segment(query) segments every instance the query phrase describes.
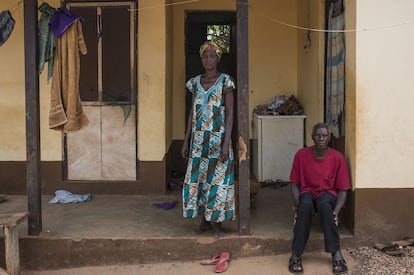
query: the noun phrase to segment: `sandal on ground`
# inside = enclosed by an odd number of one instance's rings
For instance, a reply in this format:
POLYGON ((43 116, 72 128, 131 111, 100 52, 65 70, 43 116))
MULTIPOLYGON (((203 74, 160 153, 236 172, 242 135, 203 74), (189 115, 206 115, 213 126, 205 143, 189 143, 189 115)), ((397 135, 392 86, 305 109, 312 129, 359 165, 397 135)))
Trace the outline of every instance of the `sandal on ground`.
POLYGON ((340 259, 342 260, 333 260, 332 263, 332 272, 335 274, 342 274, 347 272, 348 270, 347 265, 344 259, 340 259))
POLYGON ((216 255, 218 256, 215 256, 209 259, 204 259, 200 261, 200 264, 203 265, 215 265, 219 262, 220 258, 220 255, 216 255))
POLYGON ((401 246, 395 243, 389 244, 375 243, 373 247, 389 255, 396 256, 400 256, 404 254, 404 250, 399 248, 401 246))
POLYGON ((302 266, 302 261, 300 257, 291 257, 289 260, 289 271, 294 274, 303 274, 304 270, 302 266))
POLYGON ((397 245, 401 247, 414 246, 414 238, 407 238, 397 241, 393 241, 392 243, 397 245))
POLYGON ((230 253, 228 252, 222 252, 220 255, 219 261, 217 263, 215 267, 215 273, 220 273, 224 272, 228 269, 230 258, 230 253))
POLYGON ((201 220, 200 224, 193 228, 192 233, 192 234, 197 235, 198 235, 204 232, 212 229, 212 227, 210 223, 203 218, 202 217, 202 222, 201 220))

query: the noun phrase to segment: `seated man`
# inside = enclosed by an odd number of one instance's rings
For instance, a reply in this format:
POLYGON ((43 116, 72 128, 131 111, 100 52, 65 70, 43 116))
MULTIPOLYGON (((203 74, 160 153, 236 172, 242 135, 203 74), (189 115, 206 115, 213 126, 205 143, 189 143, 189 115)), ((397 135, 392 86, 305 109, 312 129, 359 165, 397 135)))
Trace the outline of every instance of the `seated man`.
POLYGON ((296 211, 295 216, 294 235, 292 245, 292 255, 289 260, 289 272, 297 274, 303 273, 301 255, 302 255, 310 233, 311 221, 316 210, 320 217, 321 226, 323 230, 325 243, 325 251, 332 253, 332 270, 334 274, 339 274, 347 272, 347 266, 341 252, 340 247, 338 228, 338 215, 346 199, 347 190, 351 188, 348 169, 346 161, 344 157, 340 152, 328 147, 331 135, 328 126, 322 123, 317 123, 312 130, 312 138, 314 146, 306 147, 299 150, 295 155, 291 172, 290 177, 292 184, 292 194, 294 205, 296 211))

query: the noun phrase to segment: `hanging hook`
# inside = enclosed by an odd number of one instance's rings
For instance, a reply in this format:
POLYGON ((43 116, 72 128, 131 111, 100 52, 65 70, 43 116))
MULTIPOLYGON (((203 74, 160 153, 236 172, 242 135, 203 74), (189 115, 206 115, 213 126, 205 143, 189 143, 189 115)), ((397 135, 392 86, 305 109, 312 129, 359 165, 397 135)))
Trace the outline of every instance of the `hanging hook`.
POLYGON ((97 32, 98 31, 97 35, 98 43, 99 41, 102 37, 103 36, 102 25, 102 16, 100 15, 98 15, 98 28, 97 32))

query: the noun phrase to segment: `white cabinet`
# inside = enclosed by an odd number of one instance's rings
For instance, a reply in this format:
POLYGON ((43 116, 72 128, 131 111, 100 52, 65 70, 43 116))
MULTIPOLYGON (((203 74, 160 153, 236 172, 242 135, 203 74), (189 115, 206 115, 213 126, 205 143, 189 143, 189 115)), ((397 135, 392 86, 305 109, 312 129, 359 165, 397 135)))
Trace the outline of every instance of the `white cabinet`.
POLYGON ((304 146, 304 120, 306 116, 302 115, 286 116, 260 115, 254 114, 253 123, 253 172, 257 180, 261 182, 268 180, 277 181, 275 180, 289 181, 290 172, 294 156, 297 150, 304 146))

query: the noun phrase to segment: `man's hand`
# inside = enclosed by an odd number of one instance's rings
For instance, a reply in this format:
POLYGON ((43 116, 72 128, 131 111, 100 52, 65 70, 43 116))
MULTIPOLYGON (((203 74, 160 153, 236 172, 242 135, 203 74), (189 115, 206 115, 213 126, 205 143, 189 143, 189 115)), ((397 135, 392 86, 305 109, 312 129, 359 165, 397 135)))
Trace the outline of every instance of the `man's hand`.
POLYGON ((334 219, 336 225, 338 226, 339 222, 338 216, 346 200, 347 195, 347 191, 338 191, 337 199, 336 204, 333 211, 334 219))
POLYGON ((297 207, 293 206, 292 209, 294 212, 293 225, 295 225, 297 220, 297 207))
POLYGON ((337 227, 338 227, 339 224, 338 215, 334 210, 333 214, 334 218, 334 221, 337 227))

